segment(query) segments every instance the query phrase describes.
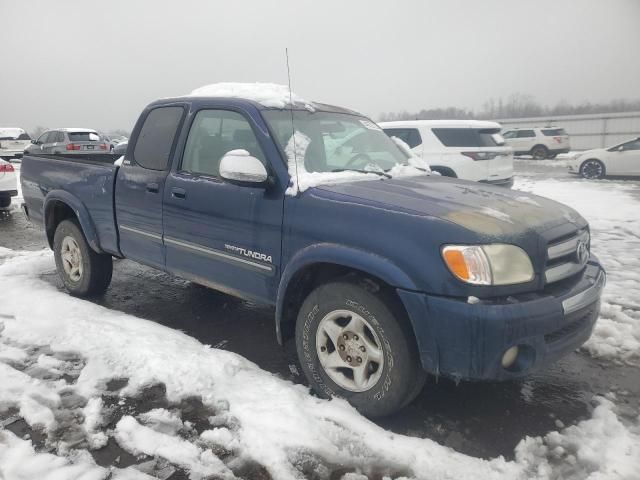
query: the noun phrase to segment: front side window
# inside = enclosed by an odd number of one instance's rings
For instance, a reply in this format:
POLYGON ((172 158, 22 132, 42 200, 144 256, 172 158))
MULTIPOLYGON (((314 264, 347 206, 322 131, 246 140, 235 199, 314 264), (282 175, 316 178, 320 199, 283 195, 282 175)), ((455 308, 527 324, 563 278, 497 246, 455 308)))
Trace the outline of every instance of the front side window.
POLYGON ((184 112, 183 106, 172 106, 170 107, 160 107, 153 110, 148 114, 141 129, 134 149, 133 158, 136 163, 144 168, 155 170, 165 170, 168 165, 171 152, 180 122, 184 112))
POLYGON ((56 133, 55 131, 49 131, 41 135, 38 141, 42 144, 52 143, 55 141, 55 137, 56 133))
POLYGON ((308 139, 303 160, 306 172, 339 172, 347 170, 366 171, 390 170, 397 165, 408 165, 408 158, 380 127, 368 119, 356 115, 330 112, 322 112, 294 111, 293 116, 293 125, 290 111, 271 110, 262 112, 282 150, 286 151, 292 140, 292 132, 296 131, 308 139))
POLYGON ((228 152, 240 149, 248 151, 250 155, 259 159, 264 164, 265 158, 254 133, 248 121, 241 114, 232 111, 218 110, 202 110, 197 113, 190 129, 182 161, 181 171, 190 173, 215 177, 219 177, 219 168, 221 160, 228 152))
POLYGON ((512 131, 508 131, 502 134, 502 135, 504 139, 511 139, 516 137, 516 133, 518 132, 512 131))
POLYGON ((640 150, 640 139, 638 139, 633 141, 623 144, 623 149, 624 151, 633 150, 640 150))

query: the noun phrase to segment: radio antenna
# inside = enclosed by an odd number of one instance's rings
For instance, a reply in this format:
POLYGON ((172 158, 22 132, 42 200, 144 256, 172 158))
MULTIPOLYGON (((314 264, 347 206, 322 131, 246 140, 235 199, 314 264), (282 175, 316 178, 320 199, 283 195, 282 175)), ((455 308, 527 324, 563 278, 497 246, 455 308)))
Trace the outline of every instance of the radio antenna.
POLYGON ((297 151, 295 134, 294 117, 291 82, 291 78, 289 62, 288 48, 285 48, 288 81, 290 104, 291 126, 292 134, 293 148, 294 164, 296 179, 296 195, 299 190, 299 177, 298 172, 297 151))

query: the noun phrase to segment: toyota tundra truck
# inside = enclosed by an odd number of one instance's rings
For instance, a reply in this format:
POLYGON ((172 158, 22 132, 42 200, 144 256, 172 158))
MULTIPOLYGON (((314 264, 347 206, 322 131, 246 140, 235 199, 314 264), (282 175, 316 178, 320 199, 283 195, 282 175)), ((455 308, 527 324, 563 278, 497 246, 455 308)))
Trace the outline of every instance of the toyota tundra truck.
POLYGON ((589 338, 597 318, 606 274, 591 250, 589 225, 576 211, 562 204, 527 193, 435 175, 365 116, 348 109, 306 101, 277 89, 272 92, 227 85, 201 89, 187 96, 159 100, 146 107, 136 124, 126 154, 114 163, 115 155, 28 154, 23 158, 21 180, 25 212, 31 221, 43 226, 61 278, 70 294, 82 297, 103 294, 112 280, 112 258, 126 258, 236 296, 273 307, 278 342, 294 341, 301 367, 312 389, 323 397, 342 396, 367 416, 385 416, 406 406, 421 391, 427 374, 463 379, 506 380, 519 378, 546 366, 581 346, 589 338), (358 138, 347 146, 343 138, 358 138))

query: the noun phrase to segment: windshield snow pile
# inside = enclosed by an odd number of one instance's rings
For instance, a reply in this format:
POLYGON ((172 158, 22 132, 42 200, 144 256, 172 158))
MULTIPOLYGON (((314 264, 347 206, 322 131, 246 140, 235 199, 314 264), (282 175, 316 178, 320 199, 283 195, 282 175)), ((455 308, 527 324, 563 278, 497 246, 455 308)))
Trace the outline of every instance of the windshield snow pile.
POLYGON ((312 104, 296 94, 290 91, 287 86, 273 83, 242 83, 224 82, 204 86, 196 89, 191 92, 188 96, 211 97, 223 97, 240 98, 254 101, 264 106, 283 109, 293 100, 294 104, 302 104, 311 108, 312 104))
POLYGON ((412 155, 407 160, 407 165, 397 164, 387 171, 373 164, 368 164, 361 172, 348 170, 332 172, 309 172, 305 166, 306 155, 311 140, 303 133, 297 131, 291 137, 285 148, 288 164, 288 171, 291 178, 290 184, 285 193, 291 197, 310 188, 322 185, 330 185, 345 182, 368 180, 378 180, 386 178, 415 176, 429 174, 430 170, 428 164, 418 157, 412 155))
POLYGON ((640 430, 637 420, 624 422, 613 402, 601 400, 592 418, 541 438, 525 438, 516 449, 516 462, 501 458, 486 460, 464 455, 433 441, 393 434, 365 419, 343 400, 323 400, 309 395, 307 389, 266 372, 239 355, 202 344, 184 333, 67 295, 39 278, 55 270, 51 252, 20 252, 0 248, 0 280, 3 286, 3 301, 0 307, 0 412, 10 411, 47 435, 46 451, 0 428, 0 478, 124 479, 167 478, 176 469, 182 469, 190 479, 247 477, 247 472, 259 472, 251 477, 279 479, 320 478, 363 478, 401 477, 424 479, 499 479, 612 478, 639 478, 640 430), (90 452, 112 441, 140 461, 127 469, 97 466, 90 452), (136 407, 137 398, 153 398, 151 391, 165 399, 145 410, 136 407), (196 420, 188 413, 201 410, 196 420))

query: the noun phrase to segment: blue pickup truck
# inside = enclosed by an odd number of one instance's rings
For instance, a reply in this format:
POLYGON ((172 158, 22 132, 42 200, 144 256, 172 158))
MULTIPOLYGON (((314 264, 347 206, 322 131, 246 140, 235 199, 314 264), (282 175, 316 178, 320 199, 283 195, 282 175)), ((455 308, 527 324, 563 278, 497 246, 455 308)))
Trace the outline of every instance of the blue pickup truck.
POLYGON ((295 341, 300 363, 311 387, 322 397, 344 397, 367 416, 389 415, 410 402, 422 389, 427 373, 461 379, 502 380, 518 378, 543 367, 580 346, 589 338, 598 316, 606 273, 590 250, 589 224, 570 207, 530 194, 431 174, 369 119, 353 111, 324 104, 293 101, 286 105, 248 96, 189 96, 157 100, 144 110, 135 126, 126 155, 114 164, 115 156, 25 155, 22 165, 21 180, 26 216, 43 226, 61 278, 70 293, 77 296, 100 295, 111 282, 113 257, 130 259, 245 299, 273 306, 278 341, 295 341))

